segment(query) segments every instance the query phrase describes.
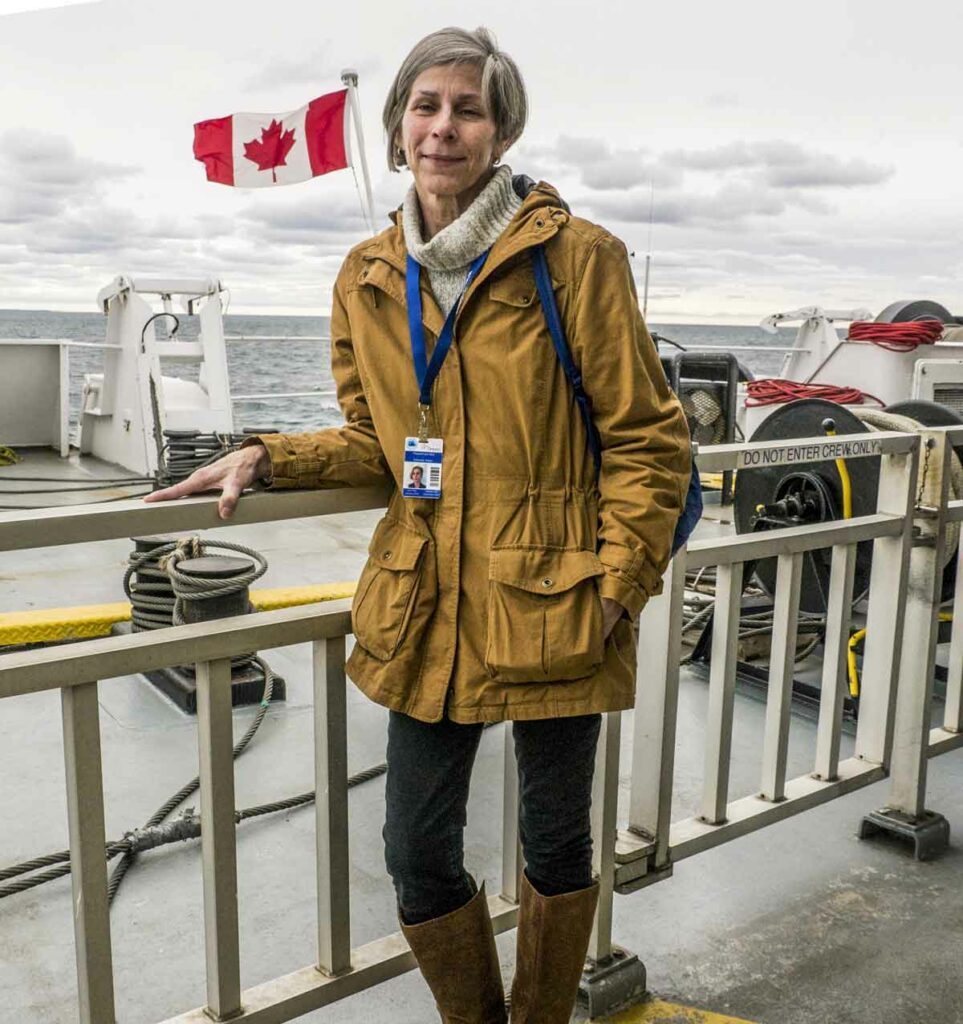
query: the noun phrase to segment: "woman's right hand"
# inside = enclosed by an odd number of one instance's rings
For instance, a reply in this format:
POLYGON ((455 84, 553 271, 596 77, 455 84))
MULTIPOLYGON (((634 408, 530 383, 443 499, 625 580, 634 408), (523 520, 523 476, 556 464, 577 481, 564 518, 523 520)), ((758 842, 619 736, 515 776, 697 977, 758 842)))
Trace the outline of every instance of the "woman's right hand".
POLYGON ((263 444, 254 444, 235 451, 211 464, 197 470, 183 481, 145 496, 143 500, 147 502, 166 501, 213 490, 222 492, 217 508, 220 519, 229 519, 233 513, 242 491, 259 479, 268 476, 271 471, 271 463, 267 450, 263 444))

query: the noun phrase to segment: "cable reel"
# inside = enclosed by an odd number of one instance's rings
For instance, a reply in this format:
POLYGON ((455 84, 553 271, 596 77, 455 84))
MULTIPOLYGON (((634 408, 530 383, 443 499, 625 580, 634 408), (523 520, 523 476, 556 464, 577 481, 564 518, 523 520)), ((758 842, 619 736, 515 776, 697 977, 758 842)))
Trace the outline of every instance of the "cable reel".
MULTIPOLYGON (((860 516, 874 513, 879 479, 879 459, 863 458, 847 461, 843 467, 831 459, 798 466, 786 464, 741 469, 737 474, 734 499, 734 519, 737 532, 748 533, 828 522, 848 516, 860 516)), ((804 399, 775 408, 751 437, 750 442, 766 442, 868 432, 867 426, 845 407, 820 399, 804 399)), ((828 599, 831 549, 807 552, 803 562, 800 609, 812 613, 825 613, 828 599)), ((775 594, 777 559, 769 558, 747 565, 746 578, 754 574, 764 592, 775 594)), ((863 542, 857 546, 855 594, 862 595, 868 587, 873 542, 863 542)))
MULTIPOLYGON (((875 511, 880 469, 879 458, 847 459, 808 463, 804 469, 786 465, 745 468, 737 474, 734 503, 735 526, 739 533, 768 531, 871 514, 875 511)), ((826 434, 862 434, 874 429, 910 430, 963 424, 956 412, 937 403, 917 400, 899 402, 880 410, 865 410, 865 421, 846 408, 820 399, 805 399, 776 408, 749 440, 754 442, 816 437, 826 434)), ((805 553, 800 601, 800 611, 816 614, 826 613, 831 565, 831 548, 805 553)), ((872 541, 857 545, 854 604, 866 596, 870 580, 872 541)), ((776 584, 776 558, 768 558, 746 566, 745 580, 753 577, 767 594, 774 597, 776 584)), ((943 599, 953 596, 957 561, 955 555, 959 533, 949 532, 943 579, 943 599)), ((858 697, 857 654, 866 632, 860 629, 851 639, 847 662, 852 697, 858 697)), ((954 470, 953 492, 959 490, 963 472, 958 465, 954 470)), ((954 450, 963 462, 963 447, 954 450)))

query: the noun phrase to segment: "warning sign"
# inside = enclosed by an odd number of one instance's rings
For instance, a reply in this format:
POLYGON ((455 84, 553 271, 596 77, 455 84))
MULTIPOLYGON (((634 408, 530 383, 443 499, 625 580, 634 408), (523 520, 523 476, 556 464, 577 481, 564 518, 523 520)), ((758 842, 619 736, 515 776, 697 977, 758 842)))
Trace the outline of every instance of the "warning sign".
POLYGON ((739 453, 738 468, 750 468, 766 466, 778 466, 795 463, 803 463, 877 455, 883 455, 883 445, 880 439, 867 438, 856 440, 828 440, 824 442, 803 444, 784 448, 767 448, 763 447, 748 449, 739 453))

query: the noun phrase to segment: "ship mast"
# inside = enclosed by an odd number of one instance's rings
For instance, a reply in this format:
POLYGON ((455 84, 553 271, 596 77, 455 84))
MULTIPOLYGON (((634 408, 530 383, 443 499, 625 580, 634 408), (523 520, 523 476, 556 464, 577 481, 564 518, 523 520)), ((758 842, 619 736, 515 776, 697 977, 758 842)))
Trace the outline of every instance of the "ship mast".
POLYGON ((643 306, 642 310, 644 320, 647 316, 647 308, 649 288, 652 242, 653 219, 654 205, 654 180, 650 184, 649 233, 647 251, 645 259, 645 265, 643 291, 643 306))

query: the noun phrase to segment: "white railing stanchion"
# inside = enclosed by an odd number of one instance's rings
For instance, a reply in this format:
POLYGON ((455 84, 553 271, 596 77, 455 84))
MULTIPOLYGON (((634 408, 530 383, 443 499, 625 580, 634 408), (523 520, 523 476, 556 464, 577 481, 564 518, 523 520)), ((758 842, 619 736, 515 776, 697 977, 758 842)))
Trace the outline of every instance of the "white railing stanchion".
POLYGON ((736 677, 735 671, 744 564, 739 563, 719 565, 717 572, 717 595, 714 609, 706 737, 705 775, 701 817, 709 824, 721 824, 726 820, 736 677))
POLYGON ((761 793, 764 798, 774 802, 785 800, 785 790, 791 704, 794 673, 803 558, 803 553, 778 555, 776 591, 775 595, 763 754, 761 793))
POLYGON ((208 662, 198 662, 196 668, 204 912, 208 1011, 217 1020, 229 1018, 241 1009, 236 854, 232 703, 231 696, 231 660, 226 658, 208 662))
POLYGON ((872 569, 866 625, 859 717, 855 751, 857 757, 868 762, 888 766, 892 740, 892 730, 900 649, 903 629, 903 609, 913 527, 913 510, 915 501, 919 447, 918 440, 911 452, 890 454, 881 456, 877 511, 901 516, 904 528, 899 536, 879 537, 873 542, 872 569))
POLYGON ((653 868, 667 864, 674 769, 686 558, 684 546, 672 560, 665 576, 663 593, 651 599, 644 609, 639 621, 638 672, 634 713, 629 826, 631 831, 656 841, 653 868))
POLYGON ((337 975, 351 969, 351 956, 347 763, 347 724, 345 660, 345 640, 343 636, 313 642, 313 651, 318 918, 318 966, 327 975, 337 975))
POLYGON ((963 533, 956 557, 956 577, 953 606, 953 619, 951 629, 951 639, 948 666, 943 728, 949 732, 958 733, 963 732, 963 533))
MULTIPOLYGON (((930 709, 938 629, 938 615, 942 584, 945 519, 941 512, 935 519, 923 518, 920 523, 923 543, 915 544, 911 550, 903 618, 904 623, 899 670, 891 762, 891 791, 888 804, 891 809, 901 811, 915 819, 921 818, 924 813, 928 757, 930 709)), ((943 433, 925 435, 932 447, 927 454, 930 482, 937 473, 938 509, 945 508, 948 495, 950 448, 943 433)))
POLYGON ((501 895, 511 902, 519 903, 519 887, 524 863, 519 834, 519 780, 517 764, 515 756, 511 722, 505 722, 503 729, 503 832, 501 886, 501 895))
POLYGON ((593 869, 598 875, 600 887, 598 904, 587 954, 594 961, 603 961, 612 955, 612 921, 619 782, 619 763, 621 732, 621 712, 603 714, 593 780, 592 809, 593 869))
POLYGON ((78 990, 80 1024, 113 1024, 115 1017, 106 861, 103 789, 97 682, 63 688, 61 692, 71 866, 78 990))
POLYGON ((833 548, 826 619, 814 776, 824 781, 835 781, 838 777, 839 757, 844 699, 848 690, 848 654, 856 558, 856 545, 837 545, 833 548))

